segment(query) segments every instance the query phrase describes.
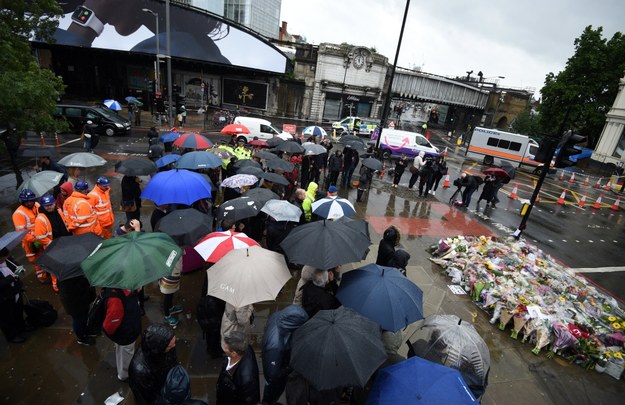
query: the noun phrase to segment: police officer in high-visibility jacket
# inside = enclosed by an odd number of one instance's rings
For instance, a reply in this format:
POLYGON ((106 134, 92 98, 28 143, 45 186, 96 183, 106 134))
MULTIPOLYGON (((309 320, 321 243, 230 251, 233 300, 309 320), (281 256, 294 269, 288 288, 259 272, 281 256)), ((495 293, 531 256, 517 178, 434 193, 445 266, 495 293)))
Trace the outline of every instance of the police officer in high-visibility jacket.
POLYGON ((96 181, 96 185, 88 195, 92 199, 92 203, 96 211, 99 223, 102 230, 102 236, 104 239, 108 239, 112 237, 114 221, 114 215, 110 200, 110 196, 109 192, 110 188, 110 181, 104 176, 100 176, 96 181))
MULTIPOLYGON (((35 221, 35 245, 45 250, 51 244, 53 239, 65 236, 70 236, 71 234, 67 229, 63 215, 61 210, 56 207, 56 200, 51 194, 44 194, 40 200, 40 209, 35 221)), ((58 292, 57 279, 53 274, 50 274, 54 291, 58 292)))
MULTIPOLYGON (((35 222, 38 213, 39 203, 36 202, 36 196, 32 190, 28 189, 23 189, 19 194, 19 200, 21 204, 12 214, 12 218, 14 225, 16 231, 28 231, 22 240, 22 244, 27 260, 32 264, 36 259, 39 252, 34 243, 36 239, 34 234, 35 222)), ((47 273, 38 266, 34 266, 37 278, 40 282, 45 283, 49 281, 47 273)))
POLYGON ((74 235, 78 235, 90 232, 92 232, 99 236, 102 236, 102 230, 99 223, 95 209, 92 204, 90 197, 87 194, 89 186, 87 182, 81 179, 77 181, 74 187, 74 191, 65 201, 63 207, 63 212, 65 216, 68 230, 74 235))

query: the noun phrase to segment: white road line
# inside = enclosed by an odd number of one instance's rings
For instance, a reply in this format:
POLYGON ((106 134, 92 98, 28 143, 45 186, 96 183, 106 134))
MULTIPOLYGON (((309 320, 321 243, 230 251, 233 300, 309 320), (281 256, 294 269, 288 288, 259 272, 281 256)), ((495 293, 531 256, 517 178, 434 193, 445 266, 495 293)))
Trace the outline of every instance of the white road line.
POLYGON ((625 272, 625 267, 599 267, 597 268, 574 268, 570 269, 577 273, 601 273, 608 272, 606 273, 613 272, 625 272))

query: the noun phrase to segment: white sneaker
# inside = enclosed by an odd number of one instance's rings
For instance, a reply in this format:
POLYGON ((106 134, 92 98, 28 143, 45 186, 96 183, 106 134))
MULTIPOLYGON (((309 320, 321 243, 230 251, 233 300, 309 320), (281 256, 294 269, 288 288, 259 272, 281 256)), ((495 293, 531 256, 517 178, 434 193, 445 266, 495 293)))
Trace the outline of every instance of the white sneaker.
POLYGON ((435 191, 432 191, 432 195, 435 195, 435 191))

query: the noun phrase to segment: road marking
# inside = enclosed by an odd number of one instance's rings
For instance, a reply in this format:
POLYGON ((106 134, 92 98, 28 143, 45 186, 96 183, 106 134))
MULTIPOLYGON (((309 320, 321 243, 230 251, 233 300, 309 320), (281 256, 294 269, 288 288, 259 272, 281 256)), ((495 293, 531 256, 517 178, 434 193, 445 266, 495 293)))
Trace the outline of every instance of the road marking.
POLYGON ((599 267, 595 268, 571 268, 571 270, 577 273, 602 273, 621 272, 625 272, 625 267, 599 267))

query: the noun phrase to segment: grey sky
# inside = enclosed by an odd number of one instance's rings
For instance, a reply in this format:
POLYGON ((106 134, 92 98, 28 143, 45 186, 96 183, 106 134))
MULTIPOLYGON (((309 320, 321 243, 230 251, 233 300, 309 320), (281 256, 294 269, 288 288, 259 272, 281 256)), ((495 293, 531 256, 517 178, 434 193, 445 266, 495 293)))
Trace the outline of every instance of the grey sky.
MULTIPOLYGON (((574 39, 579 37, 586 26, 603 27, 603 37, 609 40, 616 31, 625 32, 625 0, 596 0, 592 2, 577 0, 540 0, 509 1, 481 0, 465 1, 461 0, 423 1, 412 0, 406 24, 398 65, 404 67, 421 66, 423 71, 446 76, 460 76, 473 69, 474 75, 481 70, 485 77, 506 76, 501 85, 524 88, 533 87, 538 93, 548 72, 560 72, 574 52, 574 39)), ((323 42, 342 43, 374 47, 393 62, 405 6, 405 0, 308 0, 282 0, 281 21, 288 21, 288 33, 304 35, 310 43, 318 44, 323 42)))

